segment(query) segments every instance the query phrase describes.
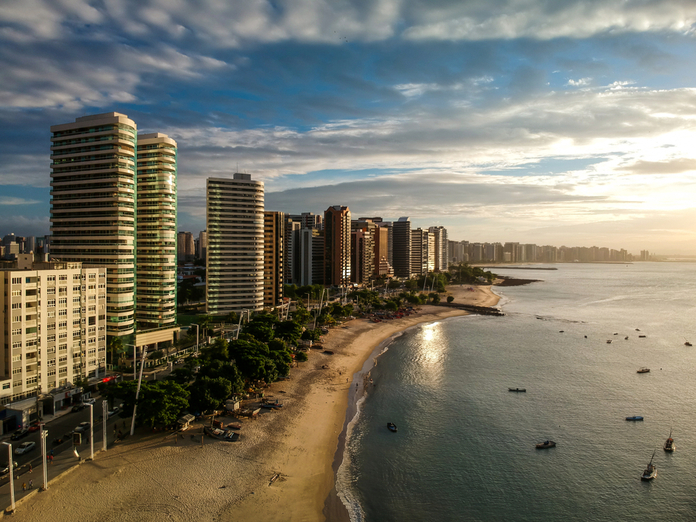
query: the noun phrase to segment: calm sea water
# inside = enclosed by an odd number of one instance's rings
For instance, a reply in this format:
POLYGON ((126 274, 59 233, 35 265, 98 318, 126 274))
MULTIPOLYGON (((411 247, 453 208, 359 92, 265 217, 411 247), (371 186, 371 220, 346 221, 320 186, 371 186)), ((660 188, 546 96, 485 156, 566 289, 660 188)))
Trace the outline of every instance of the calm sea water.
POLYGON ((344 461, 336 483, 353 521, 450 520, 495 521, 542 521, 696 520, 696 349, 684 345, 686 338, 696 344, 696 264, 637 263, 628 265, 558 265, 555 271, 497 269, 497 273, 544 280, 531 285, 498 289, 505 318, 469 316, 414 328, 392 342, 371 373, 374 384, 349 429, 344 461), (653 482, 641 482, 640 477, 654 450, 658 476, 653 482), (671 455, 661 449, 672 428, 677 450, 671 455), (557 441, 557 448, 536 451, 534 445, 547 439, 557 441), (625 416, 643 415, 644 422, 626 422, 625 416), (527 393, 508 393, 508 387, 526 387, 527 393), (386 422, 397 423, 398 433, 388 432, 386 422), (652 369, 647 375, 635 373, 642 365, 652 369))

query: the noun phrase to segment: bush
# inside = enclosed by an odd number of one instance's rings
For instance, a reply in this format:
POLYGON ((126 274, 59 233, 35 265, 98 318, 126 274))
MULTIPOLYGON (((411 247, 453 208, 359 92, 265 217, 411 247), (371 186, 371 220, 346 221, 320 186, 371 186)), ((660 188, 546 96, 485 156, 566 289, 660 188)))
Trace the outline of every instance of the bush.
POLYGON ((297 352, 295 356, 295 361, 300 362, 305 362, 308 360, 308 356, 306 352, 302 351, 298 352, 297 352))

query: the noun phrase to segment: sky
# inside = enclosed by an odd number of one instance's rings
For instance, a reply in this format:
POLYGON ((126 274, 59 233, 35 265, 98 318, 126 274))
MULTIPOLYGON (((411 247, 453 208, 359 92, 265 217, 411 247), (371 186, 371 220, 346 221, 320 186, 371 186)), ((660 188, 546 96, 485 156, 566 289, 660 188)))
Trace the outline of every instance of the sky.
POLYGON ((49 233, 50 127, 89 114, 120 112, 135 120, 139 132, 164 132, 178 142, 179 229, 197 233, 205 228, 205 179, 245 172, 265 182, 267 210, 321 213, 331 205, 348 205, 354 217, 380 216, 389 221, 408 215, 415 227, 446 226, 451 240, 535 243, 539 245, 594 246, 669 254, 696 254, 696 2, 690 0, 299 0, 2 0, 0 7, 0 234, 41 235, 49 233))

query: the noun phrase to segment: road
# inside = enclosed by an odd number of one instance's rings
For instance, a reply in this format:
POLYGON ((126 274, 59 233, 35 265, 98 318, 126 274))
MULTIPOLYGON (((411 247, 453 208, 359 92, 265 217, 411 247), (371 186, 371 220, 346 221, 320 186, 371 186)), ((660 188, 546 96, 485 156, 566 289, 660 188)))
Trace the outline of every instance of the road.
MULTIPOLYGON (((47 463, 49 481, 71 467, 78 464, 81 459, 90 458, 89 430, 83 434, 81 445, 73 447, 72 432, 82 422, 89 422, 90 418, 89 407, 81 411, 68 413, 53 420, 44 427, 47 432, 47 454, 54 454, 53 464, 47 463), (57 438, 64 438, 63 443, 56 443, 57 438), (75 456, 74 449, 78 452, 79 458, 75 456)), ((15 480, 14 484, 16 501, 30 492, 23 490, 22 484, 29 486, 31 480, 35 490, 43 485, 42 460, 40 441, 40 432, 36 431, 21 439, 14 441, 7 439, 12 445, 13 459, 19 465, 14 471, 15 480), (25 455, 14 455, 14 451, 21 443, 31 441, 36 443, 35 448, 25 455)), ((124 434, 130 431, 130 416, 125 419, 113 414, 107 421, 107 444, 112 445, 120 429, 124 434)), ((94 406, 94 453, 102 449, 103 433, 103 423, 100 419, 102 412, 102 400, 97 400, 94 406)), ((8 473, 0 477, 0 509, 5 509, 11 505, 9 485, 10 478, 8 473)), ((0 462, 7 462, 7 449, 4 445, 0 447, 0 462)))

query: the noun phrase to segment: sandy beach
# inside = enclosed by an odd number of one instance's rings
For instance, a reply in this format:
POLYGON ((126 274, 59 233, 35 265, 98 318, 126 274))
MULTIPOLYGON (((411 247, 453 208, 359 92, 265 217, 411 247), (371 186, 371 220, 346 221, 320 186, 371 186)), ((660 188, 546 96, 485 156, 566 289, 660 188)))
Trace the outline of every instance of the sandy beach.
MULTIPOLYGON (((174 433, 150 433, 142 429, 134 436, 96 455, 94 462, 84 462, 51 482, 47 491, 35 493, 18 503, 14 519, 20 521, 176 521, 199 520, 232 521, 299 521, 344 520, 346 515, 332 491, 334 484, 334 461, 346 418, 347 407, 363 386, 358 373, 380 343, 406 328, 465 314, 459 310, 433 306, 421 306, 419 312, 397 320, 374 323, 364 319, 354 319, 324 335, 323 345, 332 355, 313 349, 308 361, 291 370, 290 380, 279 381, 266 390, 266 395, 284 402, 283 410, 264 410, 257 420, 243 420, 241 441, 233 443, 202 439, 202 424, 198 423, 177 439, 174 433), (277 474, 281 477, 269 485, 271 478, 277 474)), ((495 306, 499 299, 488 286, 466 286, 448 286, 448 292, 455 297, 455 303, 495 306)))

